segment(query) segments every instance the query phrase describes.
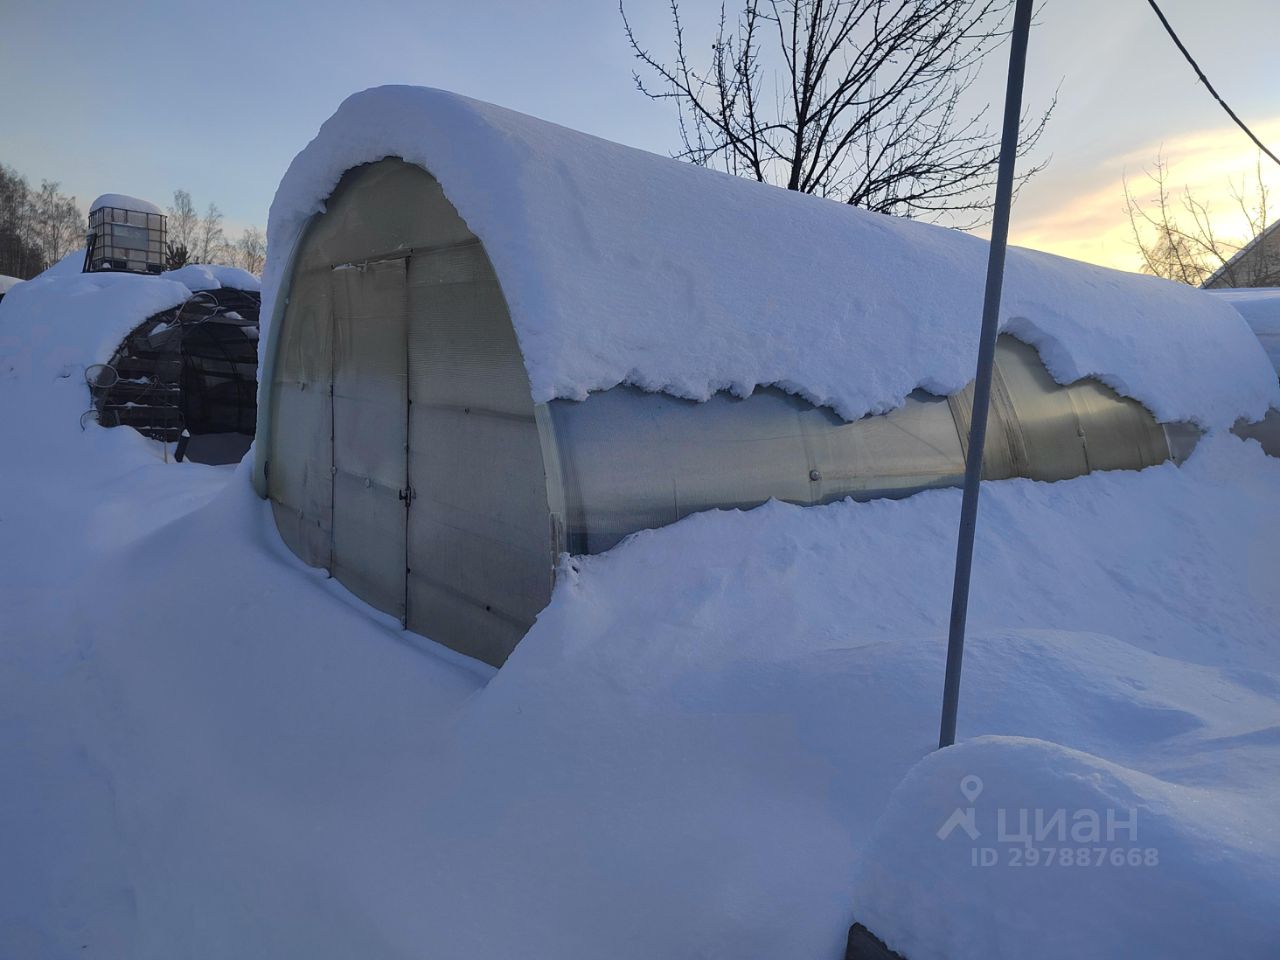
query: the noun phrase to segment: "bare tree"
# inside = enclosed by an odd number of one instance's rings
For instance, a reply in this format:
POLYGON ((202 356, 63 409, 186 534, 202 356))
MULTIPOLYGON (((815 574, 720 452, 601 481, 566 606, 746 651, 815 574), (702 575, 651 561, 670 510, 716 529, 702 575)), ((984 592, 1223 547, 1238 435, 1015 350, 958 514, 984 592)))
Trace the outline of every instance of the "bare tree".
MULTIPOLYGON (((879 211, 929 219, 949 219, 959 226, 975 226, 987 218, 998 160, 1000 133, 988 124, 988 104, 967 112, 965 102, 984 60, 1007 37, 1003 24, 1015 0, 748 0, 732 26, 723 6, 707 67, 692 64, 677 0, 669 0, 675 41, 672 61, 666 62, 640 43, 619 0, 627 40, 650 79, 634 74, 638 89, 651 99, 676 101, 682 149, 674 156, 735 174, 879 211)), ((1052 101, 1042 114, 1023 121, 1019 155, 1024 157, 1035 147, 1053 111, 1052 101)), ((1041 162, 1019 175, 1022 183, 1044 167, 1041 162)))
POLYGON ((42 271, 47 265, 35 236, 35 212, 31 192, 26 179, 10 168, 0 164, 0 274, 27 280, 42 271))
POLYGON ((1224 237, 1218 231, 1212 209, 1184 185, 1176 201, 1171 188, 1169 166, 1162 153, 1157 155, 1152 168, 1144 170, 1152 197, 1144 202, 1131 186, 1127 174, 1123 180, 1126 208, 1134 245, 1142 257, 1142 272, 1198 287, 1220 269, 1228 286, 1254 286, 1280 273, 1280 252, 1262 249, 1247 262, 1232 262, 1232 258, 1252 240, 1262 234, 1274 214, 1259 155, 1252 180, 1229 181, 1229 190, 1240 217, 1240 232, 1224 237))
POLYGON ((59 182, 43 180, 38 190, 29 189, 26 179, 0 164, 0 272, 28 279, 83 245, 86 229, 86 219, 75 198, 59 193, 59 182))
POLYGON ((260 275, 264 266, 266 244, 264 235, 262 230, 256 227, 251 227, 244 230, 235 245, 236 265, 253 274, 260 275))
POLYGON ((43 180, 39 191, 32 196, 35 239, 47 264, 55 263, 78 246, 82 246, 86 229, 86 221, 74 197, 67 197, 58 192, 59 182, 43 180))
POLYGON ((209 263, 219 259, 225 245, 225 239, 222 225, 223 215, 217 205, 211 202, 208 206, 198 225, 192 259, 196 262, 209 263))
POLYGON ((173 196, 173 205, 168 208, 167 231, 168 240, 176 247, 182 247, 189 251, 195 249, 200 219, 192 202, 191 194, 184 190, 175 190, 173 196))

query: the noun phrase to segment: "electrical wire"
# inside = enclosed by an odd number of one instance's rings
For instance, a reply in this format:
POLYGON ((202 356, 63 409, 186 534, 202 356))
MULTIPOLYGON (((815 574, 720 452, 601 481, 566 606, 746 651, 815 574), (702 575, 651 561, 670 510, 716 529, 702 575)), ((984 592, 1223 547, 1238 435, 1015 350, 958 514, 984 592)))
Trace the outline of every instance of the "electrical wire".
POLYGON ((1184 57, 1192 67, 1207 90, 1231 118, 1262 152, 1280 166, 1280 158, 1263 144, 1260 140, 1232 109, 1218 93, 1176 33, 1155 0, 1147 0, 1168 34, 1184 57))

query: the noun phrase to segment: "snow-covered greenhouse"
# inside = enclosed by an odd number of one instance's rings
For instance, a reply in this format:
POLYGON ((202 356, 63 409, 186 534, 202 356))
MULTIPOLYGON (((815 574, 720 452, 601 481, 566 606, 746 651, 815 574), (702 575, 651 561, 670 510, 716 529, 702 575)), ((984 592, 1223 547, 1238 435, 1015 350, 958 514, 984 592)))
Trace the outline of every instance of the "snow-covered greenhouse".
MULTIPOLYGON (((603 551, 628 534, 713 507, 749 507, 773 498, 803 504, 907 494, 961 482, 986 243, 953 231, 867 212, 697 168, 444 92, 389 86, 352 96, 293 162, 272 205, 263 316, 270 319, 264 349, 255 480, 291 550, 412 630, 491 663, 502 663, 549 600, 560 555, 603 551)), ((1229 428, 1240 412, 1259 420, 1276 394, 1275 376, 1249 330, 1230 306, 1187 288, 1015 248, 1009 256, 985 476, 1056 480, 1102 469, 1136 469, 1185 456, 1204 430, 1229 428)))

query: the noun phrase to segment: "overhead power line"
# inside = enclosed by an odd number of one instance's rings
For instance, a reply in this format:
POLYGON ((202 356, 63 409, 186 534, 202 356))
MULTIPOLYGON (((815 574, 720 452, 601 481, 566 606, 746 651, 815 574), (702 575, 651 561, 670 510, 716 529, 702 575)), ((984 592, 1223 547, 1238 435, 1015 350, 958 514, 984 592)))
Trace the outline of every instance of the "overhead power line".
POLYGON ((1231 118, 1257 146, 1263 152, 1280 166, 1280 158, 1263 144, 1260 140, 1231 108, 1216 90, 1176 33, 1155 0, 1147 0, 1168 34, 1209 92, 1231 118))

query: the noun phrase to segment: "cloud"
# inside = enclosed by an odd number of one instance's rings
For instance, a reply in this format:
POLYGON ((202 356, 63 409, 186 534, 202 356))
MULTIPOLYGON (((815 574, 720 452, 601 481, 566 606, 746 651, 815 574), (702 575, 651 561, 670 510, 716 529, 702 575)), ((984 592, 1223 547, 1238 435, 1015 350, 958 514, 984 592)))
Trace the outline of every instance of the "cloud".
MULTIPOLYGON (((1074 189, 1057 184, 1052 200, 1045 202, 1047 184, 1031 184, 1041 189, 1015 212, 1010 234, 1013 243, 1121 269, 1136 269, 1139 262, 1124 204, 1124 179, 1127 175, 1131 189, 1140 200, 1149 201, 1154 193, 1145 174, 1160 153, 1169 164, 1168 182, 1178 203, 1185 188, 1210 208, 1214 229, 1221 236, 1244 241, 1245 223, 1231 192, 1233 184, 1249 191, 1257 172, 1258 152, 1237 127, 1227 126, 1190 132, 1159 142, 1152 142, 1103 161, 1091 175, 1077 180, 1074 189)), ((1280 143, 1280 116, 1252 127, 1265 144, 1280 143)), ((1280 197, 1280 170, 1264 156, 1262 170, 1263 182, 1280 197)))

